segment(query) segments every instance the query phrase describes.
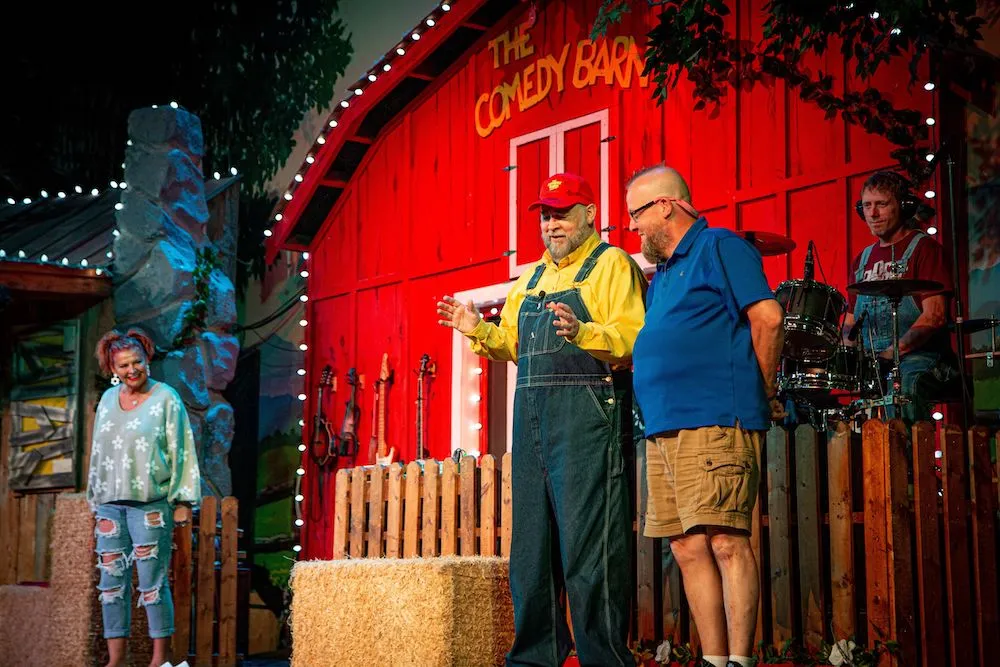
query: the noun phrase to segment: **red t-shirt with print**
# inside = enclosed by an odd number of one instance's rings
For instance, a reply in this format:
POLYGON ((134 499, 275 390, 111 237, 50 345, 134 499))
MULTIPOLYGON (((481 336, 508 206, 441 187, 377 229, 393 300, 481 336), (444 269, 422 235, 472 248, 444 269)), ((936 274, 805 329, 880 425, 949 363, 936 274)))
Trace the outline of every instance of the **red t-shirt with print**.
MULTIPOLYGON (((936 281, 944 285, 942 290, 913 295, 918 307, 922 308, 922 298, 938 294, 950 294, 952 290, 952 280, 944 259, 943 247, 931 237, 924 237, 918 243, 907 264, 906 269, 901 277, 908 279, 923 279, 936 281)), ((895 256, 896 261, 900 260, 908 247, 916 231, 912 231, 902 239, 891 245, 883 246, 876 244, 870 254, 862 276, 863 281, 890 279, 897 276, 890 275, 890 264, 895 256)), ((863 253, 859 253, 852 264, 850 282, 856 282, 857 270, 863 253)), ((849 299, 849 312, 853 312, 857 297, 857 292, 848 289, 849 299)))

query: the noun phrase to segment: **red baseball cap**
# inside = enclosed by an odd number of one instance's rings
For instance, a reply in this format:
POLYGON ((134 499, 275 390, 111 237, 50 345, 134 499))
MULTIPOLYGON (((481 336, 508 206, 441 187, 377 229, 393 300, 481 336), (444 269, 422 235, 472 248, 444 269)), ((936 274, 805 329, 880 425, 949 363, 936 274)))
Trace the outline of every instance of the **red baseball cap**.
POLYGON ((575 174, 567 173, 560 173, 549 177, 543 183, 540 189, 538 200, 529 205, 528 209, 531 210, 543 206, 559 209, 564 209, 576 204, 588 205, 595 202, 592 188, 584 178, 575 174))

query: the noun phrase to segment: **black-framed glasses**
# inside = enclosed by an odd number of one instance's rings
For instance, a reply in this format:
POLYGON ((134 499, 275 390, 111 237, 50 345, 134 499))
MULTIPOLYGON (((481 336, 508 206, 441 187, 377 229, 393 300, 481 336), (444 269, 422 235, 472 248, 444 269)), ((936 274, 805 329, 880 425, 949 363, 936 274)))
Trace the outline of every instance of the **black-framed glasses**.
POLYGON ((628 210, 628 213, 632 220, 637 220, 637 217, 656 203, 662 200, 667 199, 666 197, 658 197, 645 204, 633 210, 628 210))

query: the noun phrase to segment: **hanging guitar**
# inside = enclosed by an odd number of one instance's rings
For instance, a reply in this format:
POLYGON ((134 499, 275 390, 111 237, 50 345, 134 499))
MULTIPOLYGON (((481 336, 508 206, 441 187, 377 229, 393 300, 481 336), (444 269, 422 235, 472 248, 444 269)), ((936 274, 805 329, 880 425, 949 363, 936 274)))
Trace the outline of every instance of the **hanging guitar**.
POLYGON ((393 381, 393 373, 388 366, 388 354, 384 353, 379 377, 375 384, 375 407, 378 415, 377 430, 373 431, 374 445, 374 462, 378 465, 388 465, 392 463, 395 457, 395 447, 389 448, 386 441, 387 391, 388 387, 393 381))
POLYGON ((355 368, 351 368, 348 373, 347 382, 351 389, 350 397, 345 404, 345 411, 339 435, 340 443, 340 456, 355 457, 358 451, 357 423, 359 416, 359 409, 356 402, 357 388, 359 383, 355 368))
POLYGON ((333 387, 333 373, 331 365, 327 365, 322 369, 317 391, 317 397, 311 438, 309 448, 311 458, 321 468, 329 465, 336 466, 338 455, 338 446, 337 437, 325 415, 324 408, 324 389, 333 387))
POLYGON ((429 355, 425 353, 421 356, 419 367, 416 372, 418 377, 417 382, 417 390, 416 409, 417 417, 416 421, 417 431, 416 441, 417 449, 417 460, 423 459, 426 451, 425 428, 424 406, 426 402, 425 391, 425 385, 428 377, 433 378, 436 372, 436 365, 431 359, 429 355))

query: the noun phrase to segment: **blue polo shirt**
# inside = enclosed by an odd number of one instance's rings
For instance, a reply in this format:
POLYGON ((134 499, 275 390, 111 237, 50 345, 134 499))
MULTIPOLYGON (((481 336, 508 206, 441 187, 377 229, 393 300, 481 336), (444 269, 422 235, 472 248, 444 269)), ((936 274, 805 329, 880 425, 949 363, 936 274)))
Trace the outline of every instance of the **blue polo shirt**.
POLYGON ((761 254, 748 242, 727 229, 710 228, 703 216, 687 231, 670 259, 658 264, 647 294, 645 323, 636 340, 633 353, 635 395, 642 412, 647 438, 666 431, 711 426, 734 426, 738 419, 743 429, 766 429, 770 427, 769 410, 760 369, 752 344, 750 325, 744 309, 761 300, 775 298, 763 271, 761 254))

